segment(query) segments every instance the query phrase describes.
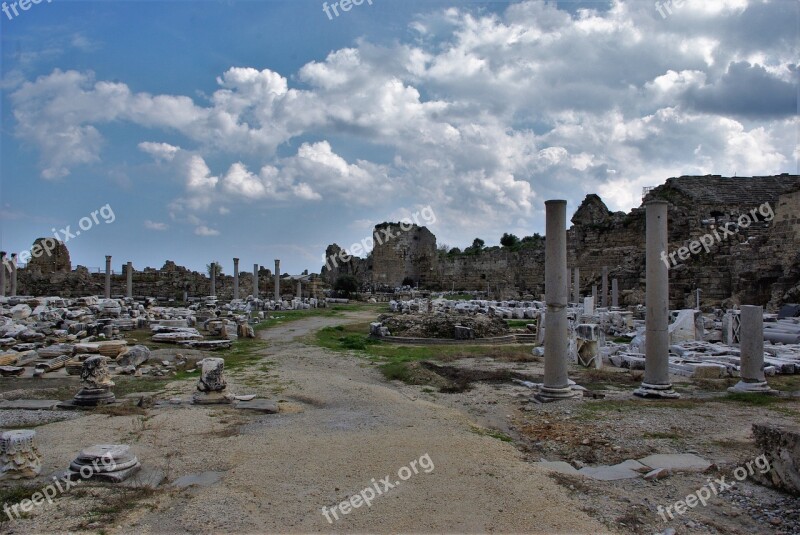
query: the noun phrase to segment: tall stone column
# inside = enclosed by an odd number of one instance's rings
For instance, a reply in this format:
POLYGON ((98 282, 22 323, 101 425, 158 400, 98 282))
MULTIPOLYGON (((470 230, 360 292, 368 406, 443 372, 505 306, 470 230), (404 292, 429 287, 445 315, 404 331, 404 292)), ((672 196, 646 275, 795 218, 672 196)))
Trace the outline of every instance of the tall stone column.
POLYGON ((592 296, 595 308, 601 305, 599 303, 598 300, 598 289, 596 284, 592 286, 592 296))
POLYGON ((302 282, 298 280, 297 285, 297 298, 302 299, 302 282))
POLYGON ((608 307, 608 270, 607 266, 603 266, 602 271, 602 291, 600 303, 600 307, 608 307))
POLYGON ((17 261, 17 253, 13 253, 11 256, 11 270, 10 293, 11 298, 17 296, 17 268, 18 270, 17 261))
POLYGON ((568 374, 568 318, 567 314, 568 290, 566 233, 566 200, 550 200, 545 202, 546 208, 546 246, 545 269, 545 296, 547 308, 545 318, 545 358, 544 383, 540 390, 539 397, 545 400, 554 400, 572 397, 574 393, 570 388, 568 374))
POLYGON ((211 262, 211 272, 210 276, 211 280, 211 287, 210 294, 212 297, 216 296, 216 278, 217 266, 216 262, 211 262))
POLYGON ((580 302, 580 270, 577 266, 574 270, 573 294, 573 302, 577 304, 581 303, 580 302))
POLYGON ((233 299, 238 301, 239 297, 239 258, 233 258, 234 266, 234 282, 233 299))
POLYGON ((253 297, 257 299, 259 298, 259 265, 254 263, 253 272, 253 297))
POLYGON ((763 306, 742 305, 740 315, 740 371, 741 379, 738 384, 728 389, 729 392, 742 392, 775 393, 768 385, 763 371, 764 359, 763 312, 763 306))
POLYGON ((669 290, 668 267, 661 259, 661 254, 668 249, 668 233, 667 214, 668 202, 663 200, 653 200, 646 203, 646 332, 645 351, 646 355, 644 381, 634 394, 641 397, 670 398, 681 397, 673 389, 669 379, 669 363, 668 359, 669 339, 668 327, 669 321, 669 290))
POLYGON ((105 286, 104 297, 109 300, 111 296, 111 269, 112 255, 106 255, 105 260, 106 258, 105 273, 105 286))
POLYGON ((6 263, 6 251, 0 251, 0 297, 4 297, 6 289, 6 275, 8 267, 6 263))
POLYGON ((619 306, 619 298, 618 279, 612 279, 611 290, 612 294, 611 299, 611 306, 615 308, 619 306))
POLYGON ((280 294, 280 260, 276 258, 275 262, 274 283, 274 292, 276 304, 281 301, 280 294))
POLYGON ((126 295, 128 298, 132 298, 133 290, 133 270, 131 261, 128 261, 126 267, 127 288, 126 295))

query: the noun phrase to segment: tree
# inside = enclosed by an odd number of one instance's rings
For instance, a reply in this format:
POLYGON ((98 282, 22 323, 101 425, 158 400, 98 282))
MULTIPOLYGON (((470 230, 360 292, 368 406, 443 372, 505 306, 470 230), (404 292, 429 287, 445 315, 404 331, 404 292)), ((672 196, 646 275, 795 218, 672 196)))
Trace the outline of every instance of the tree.
POLYGON ((504 247, 513 247, 519 244, 520 242, 519 238, 515 234, 504 233, 500 240, 500 244, 504 247))
POLYGON ((464 252, 468 254, 476 254, 480 252, 484 249, 485 244, 484 240, 479 238, 475 238, 471 246, 465 248, 464 252))
POLYGON ((413 278, 409 277, 405 277, 402 282, 400 286, 406 286, 413 287, 415 284, 413 278))
POLYGON ((349 297, 352 293, 356 293, 358 291, 359 285, 358 281, 355 276, 349 274, 339 275, 334 284, 334 289, 338 295, 349 297))
POLYGON ((453 248, 449 250, 448 255, 457 255, 462 253, 461 249, 457 247, 453 247, 453 248))
MULTIPOLYGON (((216 276, 219 277, 223 275, 222 267, 218 261, 215 261, 217 262, 212 263, 216 265, 216 276)), ((212 264, 207 264, 206 267, 206 272, 210 278, 212 272, 212 264)))

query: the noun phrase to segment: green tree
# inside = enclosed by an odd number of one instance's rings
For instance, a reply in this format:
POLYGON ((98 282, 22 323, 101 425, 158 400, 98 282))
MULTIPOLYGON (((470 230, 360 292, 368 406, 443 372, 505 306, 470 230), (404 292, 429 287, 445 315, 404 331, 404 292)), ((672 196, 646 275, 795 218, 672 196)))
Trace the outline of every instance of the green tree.
POLYGON ((338 295, 348 297, 352 294, 357 292, 359 288, 359 283, 355 276, 349 274, 339 275, 334 284, 334 289, 338 295))
POLYGON ((217 261, 213 263, 211 263, 206 265, 206 272, 210 278, 212 271, 212 265, 216 265, 216 276, 218 277, 223 275, 223 271, 221 266, 219 262, 217 261))
POLYGON ((500 243, 503 247, 507 247, 511 248, 519 244, 520 242, 519 238, 515 234, 504 233, 500 239, 500 243))

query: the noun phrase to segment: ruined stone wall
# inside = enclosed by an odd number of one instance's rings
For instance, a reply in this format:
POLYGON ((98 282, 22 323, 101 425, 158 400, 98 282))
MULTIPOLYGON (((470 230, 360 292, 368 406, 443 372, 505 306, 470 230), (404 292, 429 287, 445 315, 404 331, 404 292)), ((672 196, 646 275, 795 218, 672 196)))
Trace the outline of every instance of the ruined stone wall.
POLYGON ((375 235, 382 237, 380 242, 376 240, 372 255, 372 283, 378 287, 399 287, 405 278, 409 278, 423 286, 429 285, 436 280, 438 261, 435 236, 425 227, 414 225, 408 230, 404 230, 399 223, 383 223, 375 227, 375 235), (388 230, 393 237, 389 237, 384 230, 388 230))
MULTIPOLYGON (((210 295, 211 287, 211 280, 206 274, 193 271, 169 261, 161 269, 147 268, 141 271, 133 270, 133 295, 139 297, 152 297, 181 300, 185 290, 189 297, 204 297, 210 295)), ((75 297, 93 295, 103 295, 105 286, 105 273, 91 273, 82 265, 72 272, 43 273, 37 269, 21 268, 18 272, 18 295, 75 297)), ((216 278, 216 294, 220 299, 228 300, 233 298, 234 277, 230 275, 223 275, 216 278)), ((259 273, 260 296, 272 298, 274 291, 274 281, 271 271, 262 267, 259 273)), ((124 272, 111 276, 111 292, 113 297, 125 297, 127 290, 127 278, 124 272)), ((253 273, 240 271, 239 280, 240 298, 245 298, 253 292, 253 273)), ((296 290, 296 283, 281 286, 282 295, 292 295, 296 290)))

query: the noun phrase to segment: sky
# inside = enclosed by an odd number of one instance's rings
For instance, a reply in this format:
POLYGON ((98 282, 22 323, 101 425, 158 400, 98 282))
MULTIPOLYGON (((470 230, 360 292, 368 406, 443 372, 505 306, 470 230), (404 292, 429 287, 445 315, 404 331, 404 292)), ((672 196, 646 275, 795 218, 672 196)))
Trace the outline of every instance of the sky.
POLYGON ((598 193, 613 211, 640 206, 642 189, 681 175, 751 176, 798 172, 800 133, 798 102, 800 3, 795 0, 521 1, 362 0, 360 5, 316 0, 212 1, 6 1, 0 14, 0 120, 0 249, 26 251, 36 238, 56 234, 67 243, 73 264, 99 268, 111 254, 115 271, 130 259, 136 269, 162 266, 167 259, 199 271, 215 260, 230 274, 236 256, 247 271, 255 262, 270 268, 279 257, 283 273, 318 272, 328 243, 348 248, 369 236, 375 223, 420 218, 444 245, 463 247, 478 237, 495 246, 505 231, 521 236, 544 232, 544 201, 566 198, 569 218, 587 194, 598 193))

